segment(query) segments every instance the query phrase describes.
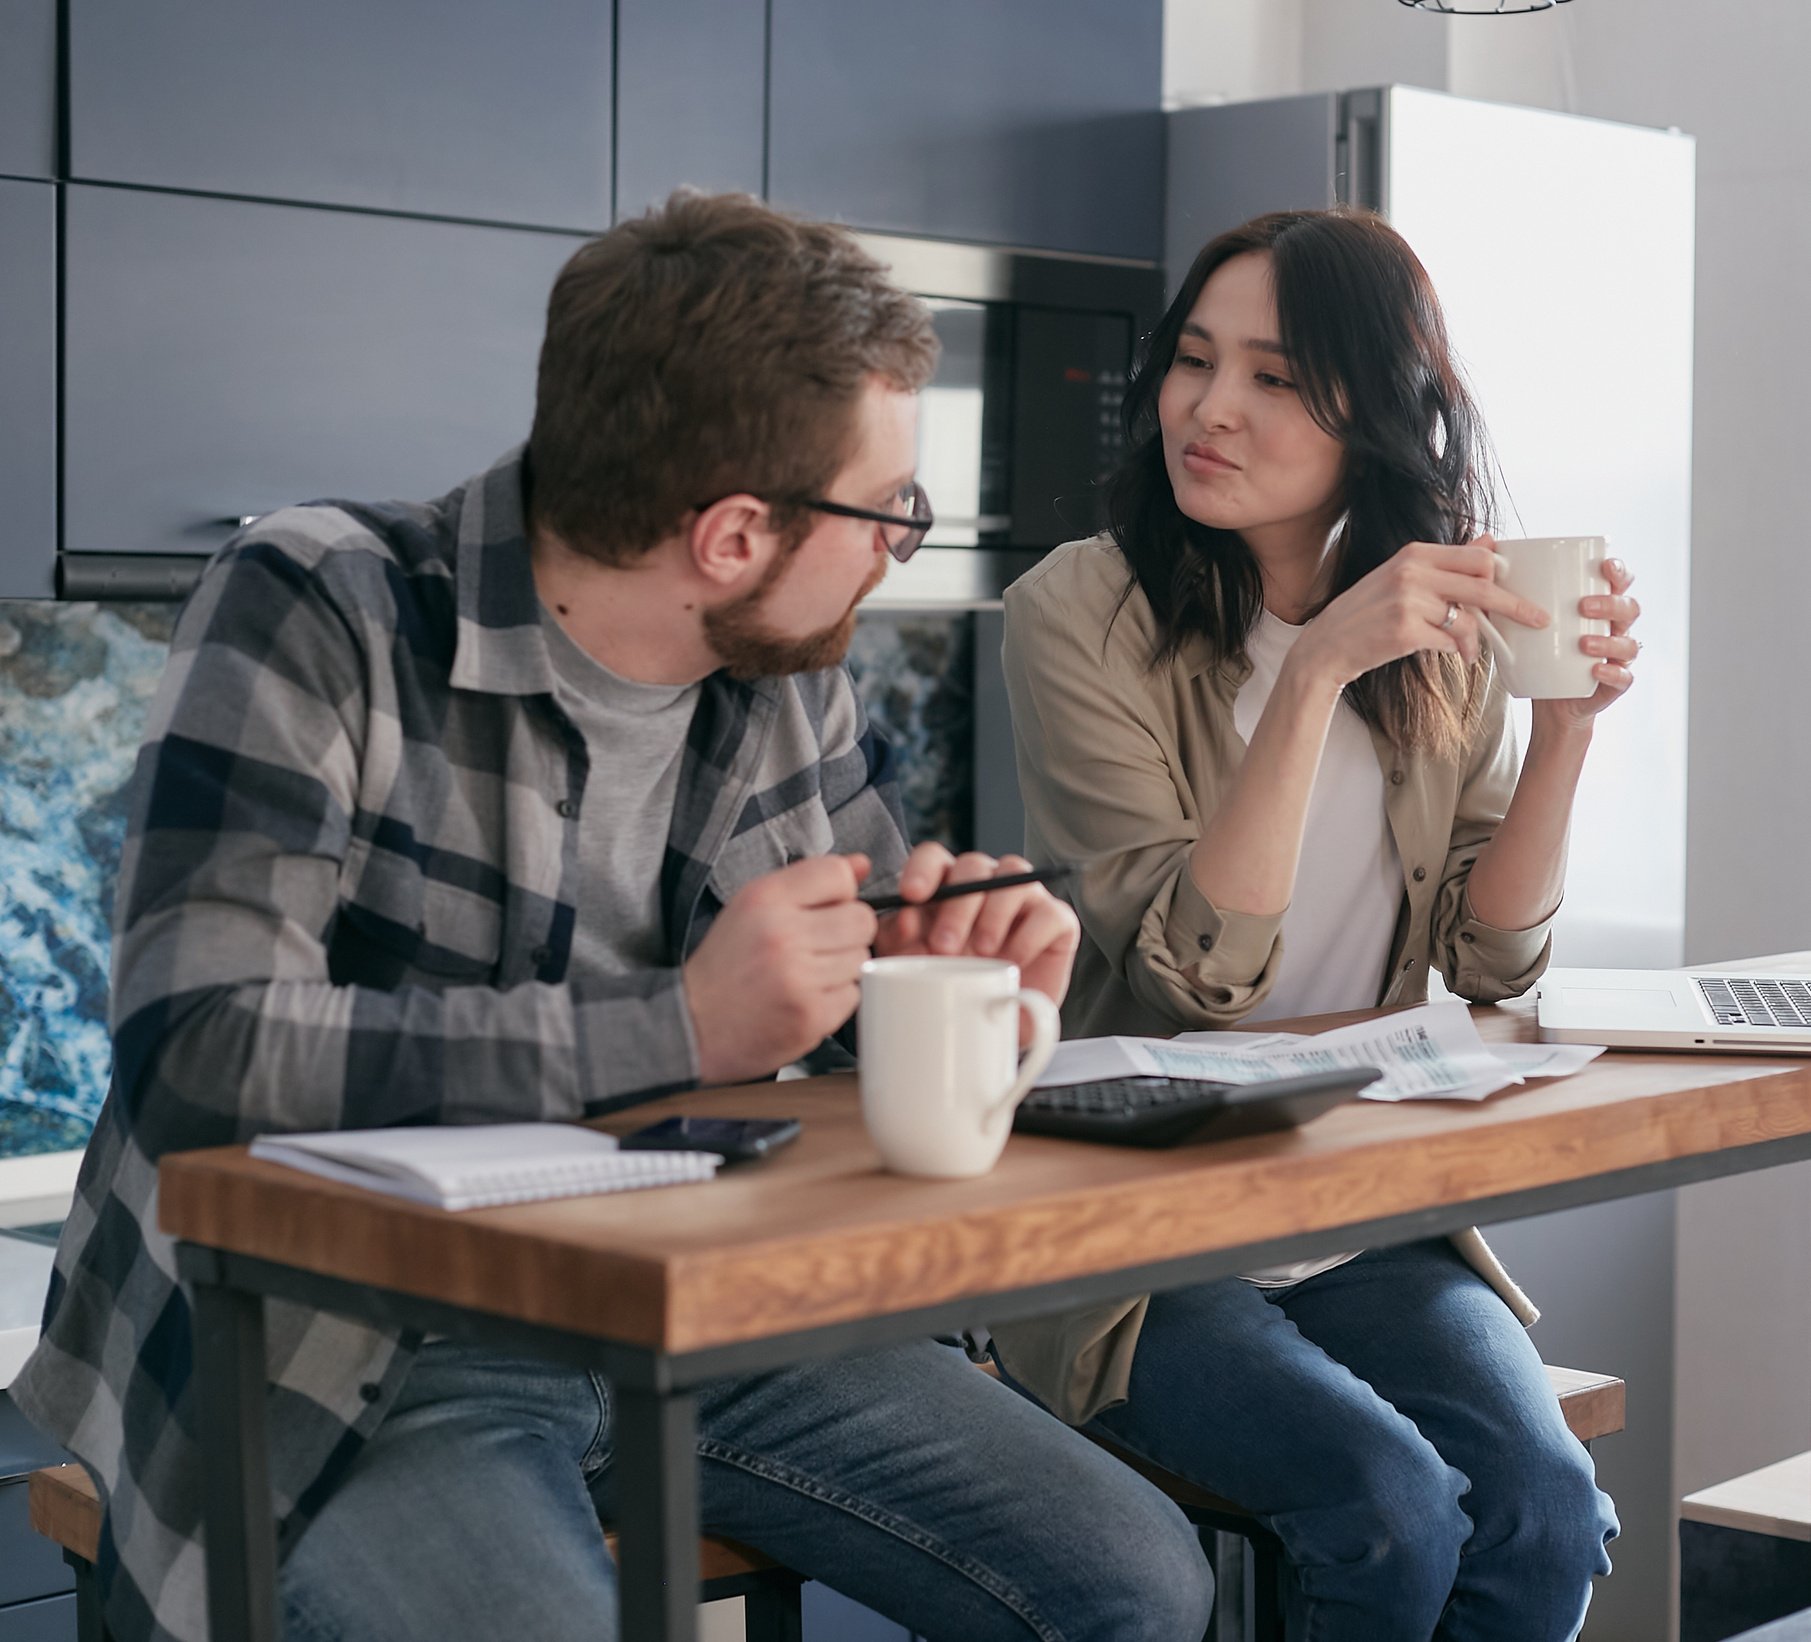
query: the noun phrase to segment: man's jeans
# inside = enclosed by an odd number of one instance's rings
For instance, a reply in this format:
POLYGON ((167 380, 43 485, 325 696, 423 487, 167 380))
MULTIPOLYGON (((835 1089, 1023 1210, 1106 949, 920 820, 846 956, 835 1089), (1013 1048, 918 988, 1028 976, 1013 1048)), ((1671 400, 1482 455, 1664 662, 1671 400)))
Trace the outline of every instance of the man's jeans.
MULTIPOLYGON (((948 1349, 926 1342, 723 1384, 699 1395, 702 1521, 938 1642, 1199 1642, 1211 1607, 1211 1577, 1195 1536, 1174 1506, 1130 1470, 948 1349)), ((461 1642, 607 1642, 618 1634, 615 1576, 598 1525, 613 1496, 611 1403, 605 1382, 589 1374, 445 1341, 424 1348, 394 1408, 284 1563, 281 1581, 287 1642, 461 1642)))
POLYGON ((1097 1427, 1117 1442, 1254 1511, 1282 1539, 1291 1569, 1291 1639, 1314 1642, 1562 1642, 1581 1629, 1592 1577, 1610 1571, 1605 1545, 1618 1529, 1611 1501, 1596 1488, 1590 1456, 1567 1429, 1536 1350, 1503 1302, 1443 1239, 1372 1252, 1287 1289, 1263 1289, 1234 1278, 1154 1297, 1134 1357, 1129 1402, 1098 1416, 1097 1427))

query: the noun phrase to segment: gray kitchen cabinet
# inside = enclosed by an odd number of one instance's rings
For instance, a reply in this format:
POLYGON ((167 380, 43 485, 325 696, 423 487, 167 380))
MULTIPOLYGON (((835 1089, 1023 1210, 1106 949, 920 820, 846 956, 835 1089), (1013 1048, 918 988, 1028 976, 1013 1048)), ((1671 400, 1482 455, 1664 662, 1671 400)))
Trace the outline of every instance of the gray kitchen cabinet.
POLYGON ((77 1642, 75 1598, 72 1594, 32 1602, 0 1610, 0 1642, 77 1642))
POLYGON ((1161 102, 1161 0, 802 0, 772 0, 768 191, 776 203, 874 229, 1077 252, 1156 258, 1162 253, 1163 153, 1161 102))
POLYGON ((580 237, 146 191, 70 185, 66 211, 64 402, 65 549, 71 553, 191 553, 211 551, 246 517, 309 498, 427 498, 451 488, 528 434, 547 291, 580 237))
MULTIPOLYGON (((74 1591, 74 1572, 62 1558, 59 1548, 32 1528, 28 1517, 28 1469, 15 1477, 0 1479, 0 1614, 25 1602, 74 1591)), ((30 1468, 63 1463, 67 1456, 45 1443, 50 1451, 30 1468)))
POLYGON ((0 179, 0 431, 0 597, 50 595, 56 547, 56 187, 51 183, 0 179))
POLYGON ((807 1582, 801 1590, 802 1642, 917 1642, 902 1626, 861 1606, 851 1599, 817 1582, 807 1582))
POLYGON ((45 1443, 46 1453, 18 1475, 0 1480, 0 1612, 24 1602, 73 1591, 74 1578, 58 1547, 31 1527, 28 1512, 28 1470, 64 1462, 67 1456, 45 1443))
POLYGON ((721 0, 617 0, 616 79, 616 217, 635 216, 684 183, 711 191, 735 190, 760 195, 765 187, 766 64, 767 26, 765 6, 721 0))
POLYGON ((27 1480, 32 1470, 65 1462, 69 1456, 27 1421, 4 1390, 0 1390, 0 1642, 73 1642, 73 1590, 73 1575, 57 1547, 31 1529, 28 1518, 27 1480))
POLYGON ((447 6, 443 0, 311 0, 307 5, 221 0, 146 5, 140 0, 82 0, 69 6, 69 125, 71 178, 531 225, 599 230, 610 221, 613 8, 610 0, 520 0, 447 6))
POLYGON ((56 175, 57 0, 0 0, 0 175, 47 178, 56 175))

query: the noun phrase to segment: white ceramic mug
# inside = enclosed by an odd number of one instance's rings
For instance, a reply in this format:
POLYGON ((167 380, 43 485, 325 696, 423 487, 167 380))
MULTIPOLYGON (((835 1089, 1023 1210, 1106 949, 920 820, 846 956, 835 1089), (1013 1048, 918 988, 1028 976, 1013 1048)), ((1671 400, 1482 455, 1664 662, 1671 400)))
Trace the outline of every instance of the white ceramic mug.
POLYGON ((1498 625, 1475 611, 1484 638, 1491 646, 1510 695, 1530 699, 1578 699, 1594 694, 1599 684, 1591 671, 1600 659, 1582 651, 1579 640, 1588 635, 1609 635, 1609 621, 1583 618, 1577 609, 1582 598, 1612 591, 1603 567, 1608 543, 1601 535, 1497 540, 1496 577, 1506 589, 1544 608, 1552 618, 1548 626, 1536 630, 1506 619, 1498 625))
POLYGON ((1061 1032, 1057 1007, 1041 993, 1021 988, 1018 966, 996 959, 912 956, 874 959, 862 965, 858 1021, 861 1101, 864 1120, 887 1168, 909 1175, 961 1178, 983 1175, 996 1164, 1009 1134, 1013 1112, 1049 1060, 1061 1032), (1021 1060, 1018 1049, 1020 1009, 1031 1016, 1034 1039, 1021 1060))

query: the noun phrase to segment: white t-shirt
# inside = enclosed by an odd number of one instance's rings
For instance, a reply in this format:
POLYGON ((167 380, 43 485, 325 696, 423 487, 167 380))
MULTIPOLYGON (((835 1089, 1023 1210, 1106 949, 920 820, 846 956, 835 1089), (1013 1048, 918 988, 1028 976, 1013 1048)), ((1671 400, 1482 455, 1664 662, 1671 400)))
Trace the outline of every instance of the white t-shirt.
MULTIPOLYGON (((1374 1006, 1381 993, 1404 886, 1400 861, 1387 820, 1384 777, 1368 729, 1343 700, 1335 710, 1309 802, 1293 896, 1282 921, 1283 958, 1273 991, 1246 1022, 1374 1006)), ((1303 631, 1264 610, 1246 643, 1253 671, 1239 691, 1232 711, 1236 730, 1249 745, 1287 654, 1303 631)), ((1346 1254, 1246 1273, 1247 1280, 1267 1286, 1294 1283, 1353 1258, 1346 1254)))

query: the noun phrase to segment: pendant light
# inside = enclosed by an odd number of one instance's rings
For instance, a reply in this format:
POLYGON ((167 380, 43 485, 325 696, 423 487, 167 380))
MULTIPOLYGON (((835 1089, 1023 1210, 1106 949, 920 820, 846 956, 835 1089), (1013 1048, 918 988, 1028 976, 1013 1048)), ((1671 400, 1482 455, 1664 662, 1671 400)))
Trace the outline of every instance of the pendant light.
POLYGON ((1436 14, 1464 16, 1507 15, 1545 11, 1557 5, 1569 4, 1572 0, 1469 0, 1401 0, 1397 0, 1400 5, 1436 14))

